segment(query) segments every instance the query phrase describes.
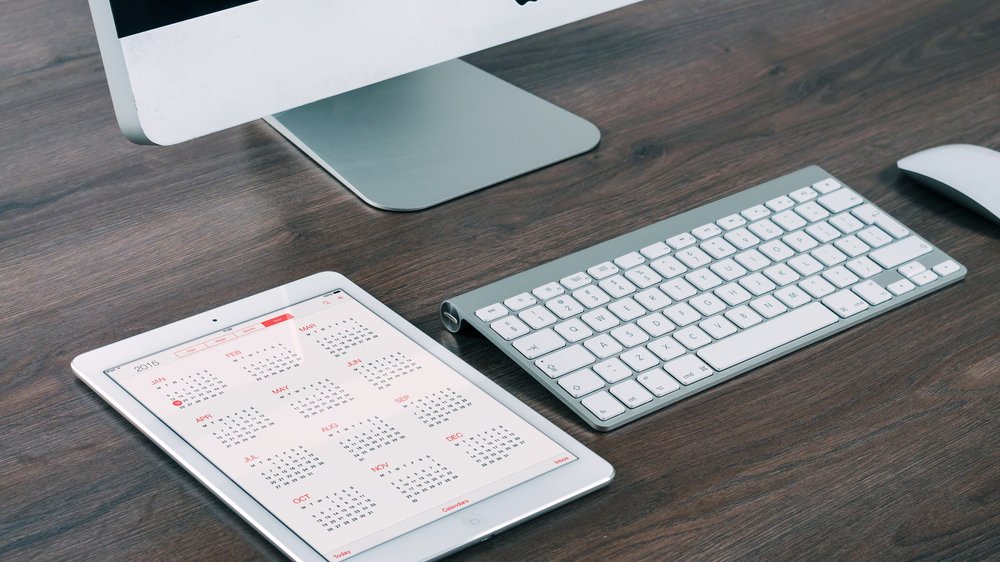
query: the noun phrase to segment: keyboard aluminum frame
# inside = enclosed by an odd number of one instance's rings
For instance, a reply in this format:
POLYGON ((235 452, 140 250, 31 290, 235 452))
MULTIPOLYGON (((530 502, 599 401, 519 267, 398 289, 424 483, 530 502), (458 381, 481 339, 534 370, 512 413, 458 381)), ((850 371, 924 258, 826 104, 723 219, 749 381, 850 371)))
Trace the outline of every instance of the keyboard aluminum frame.
MULTIPOLYGON (((580 403, 592 392, 575 399, 557 383, 560 378, 551 378, 534 365, 536 359, 528 360, 508 341, 501 337, 475 315, 476 310, 554 281, 631 252, 730 215, 829 178, 837 179, 844 187, 851 187, 817 165, 805 168, 576 252, 449 299, 441 304, 441 318, 447 329, 455 333, 468 325, 477 330, 556 396, 591 427, 599 431, 612 430, 768 363, 964 279, 968 270, 931 242, 932 251, 915 259, 927 268, 950 259, 959 265, 959 270, 877 305, 746 361, 638 406, 608 420, 602 420, 580 403)), ((868 278, 884 286, 904 277, 894 267, 868 278)), ((603 390, 627 380, 635 380, 642 372, 615 383, 606 383, 603 390)), ((892 216, 859 193, 864 200, 887 215, 892 216)), ((911 234, 927 240, 904 224, 911 234)))

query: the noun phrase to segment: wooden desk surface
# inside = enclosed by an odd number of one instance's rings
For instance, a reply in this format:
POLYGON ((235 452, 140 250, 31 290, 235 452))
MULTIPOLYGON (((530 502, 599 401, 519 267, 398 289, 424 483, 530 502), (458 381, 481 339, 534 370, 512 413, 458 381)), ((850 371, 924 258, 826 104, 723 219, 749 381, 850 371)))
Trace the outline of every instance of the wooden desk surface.
POLYGON ((398 215, 368 208, 260 121, 171 148, 132 146, 117 130, 85 1, 4 0, 0 10, 0 559, 281 558, 281 554, 72 376, 69 360, 83 352, 317 271, 339 270, 610 461, 619 473, 610 487, 459 554, 457 560, 491 559, 992 558, 1000 547, 1000 228, 903 178, 894 168, 895 159, 926 147, 961 141, 1000 148, 1000 4, 993 0, 901 2, 890 0, 701 2, 654 0, 469 57, 471 62, 595 122, 603 132, 602 144, 591 153, 425 212, 398 215), (593 433, 479 335, 447 333, 436 317, 443 299, 813 163, 821 164, 969 267, 967 280, 609 434, 593 433))

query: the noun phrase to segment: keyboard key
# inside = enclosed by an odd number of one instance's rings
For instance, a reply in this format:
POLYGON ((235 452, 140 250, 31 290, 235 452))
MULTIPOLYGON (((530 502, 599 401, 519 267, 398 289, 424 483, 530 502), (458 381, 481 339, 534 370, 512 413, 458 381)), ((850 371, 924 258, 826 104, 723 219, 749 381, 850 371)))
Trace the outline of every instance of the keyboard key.
POLYGON ((512 311, 518 311, 533 305, 537 303, 537 299, 528 293, 526 292, 504 300, 504 305, 512 311))
POLYGON ((535 365, 551 378, 555 378, 589 365, 595 362, 596 358, 582 346, 577 344, 558 350, 535 361, 535 365))
POLYGON ((644 316, 635 323, 651 336, 655 338, 666 334, 675 329, 675 325, 663 315, 659 313, 655 313, 644 316))
POLYGON ((534 289, 531 293, 537 298, 543 300, 549 299, 556 296, 561 295, 565 292, 565 289, 559 284, 555 282, 551 282, 534 289))
POLYGON ((691 233, 700 240, 706 240, 714 236, 721 234, 722 230, 719 226, 713 223, 708 223, 692 230, 691 233))
POLYGON ((816 247, 820 244, 815 239, 804 231, 800 230, 782 237, 782 241, 797 252, 804 252, 816 247))
POLYGON ((718 371, 727 369, 812 333, 836 322, 838 317, 818 302, 812 302, 769 321, 765 322, 705 347, 697 352, 698 356, 718 371))
POLYGON ((898 296, 906 293, 915 289, 915 285, 907 279, 901 279, 888 285, 887 289, 893 294, 898 296))
POLYGON ((635 324, 629 323, 613 329, 608 333, 613 337, 624 347, 629 348, 646 343, 650 339, 648 335, 635 324))
POLYGON ((748 226, 748 229, 758 237, 763 240, 768 240, 776 238, 782 235, 785 231, 768 219, 765 219, 748 226))
POLYGON ((841 232, 827 221, 820 221, 806 227, 805 232, 814 238, 820 243, 826 243, 836 239, 841 235, 841 232))
POLYGON ((743 250, 751 247, 759 243, 762 240, 745 228, 739 228, 725 234, 724 238, 737 248, 743 250))
POLYGON ((739 284, 755 295, 760 295, 768 292, 776 288, 776 285, 769 279, 760 273, 754 273, 739 280, 739 284))
POLYGON ((581 271, 572 275, 563 278, 559 282, 568 290, 574 290, 584 286, 592 282, 592 278, 581 271))
POLYGON ((831 245, 827 244, 819 247, 811 251, 810 255, 815 258, 828 267, 835 265, 842 262, 846 261, 847 257, 844 253, 831 245))
POLYGON ((822 276, 839 288, 843 288, 853 284, 859 281, 859 277, 841 265, 827 270, 822 273, 822 276))
POLYGON ((739 306, 726 312, 725 316, 739 327, 744 328, 750 327, 763 321, 763 318, 749 307, 747 306, 739 306))
POLYGON ((875 225, 879 227, 897 239, 902 238, 908 235, 910 232, 894 219, 884 214, 876 215, 875 225))
POLYGON ((818 193, 810 187, 805 187, 792 192, 788 195, 796 202, 801 203, 808 201, 817 197, 818 193))
POLYGON ((662 368, 682 384, 688 385, 710 376, 714 373, 710 367, 697 357, 695 355, 689 354, 665 364, 662 368))
POLYGON ((555 350, 565 345, 565 341, 551 329, 547 328, 546 329, 527 335, 517 339, 512 342, 513 346, 519 351, 528 359, 533 359, 547 353, 555 350))
POLYGON ((864 228, 865 224, 849 213, 844 213, 835 216, 829 219, 829 223, 831 224, 844 234, 850 234, 864 228))
POLYGON ((604 262, 595 266, 588 268, 587 273, 595 279, 603 279, 619 272, 621 270, 611 262, 604 262))
POLYGON ((699 247, 714 258, 719 259, 736 253, 737 249, 727 241, 722 238, 714 238, 704 243, 699 247))
POLYGON ((808 276, 823 270, 823 265, 810 255, 808 254, 802 254, 794 257, 785 262, 803 276, 808 276))
POLYGON ((725 301, 728 305, 733 306, 749 301, 752 297, 749 292, 737 283, 729 283, 718 288, 714 292, 717 296, 725 301))
POLYGON ((873 247, 880 247, 885 245, 894 241, 892 237, 876 226, 871 226, 857 233, 857 236, 864 242, 873 247))
POLYGON ((600 334, 585 341, 584 345, 588 350, 599 358, 604 359, 621 352, 623 348, 618 342, 607 334, 600 334))
POLYGON ((787 307, 771 295, 766 295, 748 303, 750 307, 760 314, 765 318, 772 318, 787 311, 787 307))
POLYGON ((870 250, 870 247, 855 236, 851 235, 837 240, 834 244, 836 247, 851 257, 855 257, 861 255, 870 250))
POLYGON ((822 303, 839 316, 846 318, 863 311, 870 307, 865 301, 850 290, 842 290, 822 299, 822 303))
POLYGON ((602 290, 598 287, 591 285, 577 290, 572 293, 573 298, 588 308, 594 308, 610 302, 611 298, 602 290))
POLYGON ((712 342, 712 338, 702 330, 696 326, 690 326, 674 332, 673 337, 686 347, 692 350, 697 349, 712 342))
POLYGON ((892 295, 885 289, 871 280, 860 282, 851 288, 851 290, 870 304, 874 306, 883 302, 890 300, 892 295))
POLYGON ((684 265, 673 256, 665 256, 657 259, 650 263, 650 265, 654 270, 667 279, 680 275, 687 271, 687 267, 684 265))
POLYGON ((628 269, 640 265, 646 261, 644 257, 637 252, 631 252, 615 259, 614 264, 623 269, 628 269))
POLYGON ((687 302, 700 312, 703 316, 709 316, 726 309, 726 304, 718 297, 711 293, 702 293, 687 302))
POLYGON ((686 326, 701 319, 701 315, 696 310, 686 303, 680 303, 664 309, 663 314, 677 326, 686 326))
POLYGON ((629 296, 625 298, 611 303, 607 308, 620 319, 626 322, 644 315, 647 311, 629 296))
POLYGON ((822 194, 826 194, 838 189, 841 187, 841 183, 836 180, 832 178, 828 178, 812 185, 813 189, 822 194))
POLYGON ((818 198, 817 202, 827 209, 832 213, 839 213, 863 203, 863 199, 856 193, 850 189, 844 188, 829 193, 818 198))
POLYGON ((642 265, 626 272, 625 277, 639 288, 645 288, 650 287, 662 281, 662 277, 649 267, 645 265, 642 265))
POLYGON ((820 298, 835 292, 836 288, 835 286, 821 276, 813 276, 802 281, 797 285, 815 298, 820 298))
POLYGON ((676 358, 686 353, 686 348, 683 346, 672 337, 667 336, 655 340, 649 343, 646 347, 664 361, 676 358))
POLYGON ((661 397, 680 389, 680 384, 675 380, 664 372, 660 370, 653 370, 638 376, 636 380, 655 396, 661 397))
POLYGON ((929 253, 932 249, 928 243, 914 236, 912 236, 877 249, 871 252, 868 256, 884 268, 890 269, 924 254, 929 253))
POLYGON ((767 277, 780 286, 788 285, 801 279, 801 276, 786 264, 780 264, 764 269, 763 272, 767 277))
POLYGON ((943 277, 959 271, 959 267, 958 264, 951 260, 948 260, 935 265, 932 269, 934 272, 943 277))
POLYGON ((909 231, 893 219, 870 204, 866 204, 852 209, 851 213, 865 224, 878 226, 883 230, 896 238, 901 238, 908 235, 909 231))
POLYGON ((710 256, 700 249, 695 247, 690 247, 678 251, 674 255, 689 268, 698 268, 709 264, 713 260, 710 256))
POLYGON ((637 293, 632 297, 645 308, 650 311, 656 311, 672 303, 672 300, 656 287, 653 287, 637 293))
POLYGON ((564 389, 572 396, 577 398, 585 395, 604 387, 604 381, 599 378, 592 370, 587 368, 565 376, 558 380, 559 385, 564 389))
POLYGON ((508 316, 489 324, 495 332, 506 340, 511 340, 517 337, 527 334, 530 330, 526 324, 516 317, 512 316, 508 316))
POLYGON ((623 403, 630 408, 635 408, 652 400, 652 394, 633 380, 629 380, 613 386, 609 389, 611 393, 623 403))
POLYGON ((640 372, 650 369, 659 365, 660 361, 654 354, 644 347, 632 349, 621 354, 620 359, 628 365, 633 371, 640 372))
POLYGON ((901 274, 908 278, 909 278, 926 270, 926 267, 922 264, 916 261, 912 261, 905 264, 899 267, 897 271, 901 274))
POLYGON ((523 311, 518 314, 519 318, 529 325, 533 329, 538 330, 556 323, 558 319, 551 311, 541 306, 536 306, 523 311))
POLYGON ((814 222, 825 219, 830 216, 829 212, 815 202, 810 201, 795 208, 795 212, 810 222, 814 222))
POLYGON ((621 323, 617 317, 605 308, 598 308, 582 315, 580 318, 595 331, 603 331, 617 326, 621 323))
POLYGON ((734 259, 742 265, 742 266, 751 271, 757 271, 771 264, 770 260, 756 249, 751 249, 736 255, 734 259))
POLYGON ((609 383, 614 383, 627 378, 634 374, 622 361, 617 358, 613 358, 608 360, 598 363, 593 366, 594 371, 596 372, 609 383))
POLYGON ((747 270, 732 259, 724 259, 711 265, 710 269, 726 281, 732 281, 746 274, 747 270))
POLYGON ((564 295, 548 300, 544 305, 562 319, 571 317, 584 311, 586 309, 570 295, 564 295))
POLYGON ((742 211, 741 215, 749 221, 754 221, 768 216, 772 213, 768 208, 763 205, 756 205, 742 211))
POLYGON ((866 224, 874 224, 876 217, 882 213, 871 204, 865 204, 852 210, 851 213, 866 224))
POLYGON ((601 420, 606 421, 624 413, 626 409, 621 403, 605 391, 601 391, 584 398, 580 403, 601 420))
POLYGON ((805 219, 791 210, 787 210, 776 214, 771 217, 772 221, 787 231, 793 231, 805 227, 808 223, 805 219))
POLYGON ((683 249, 696 243, 696 239, 689 233, 685 232, 672 237, 666 240, 666 243, 675 250, 683 249))
POLYGON ((641 249, 640 252, 643 256, 650 260, 658 258, 663 256, 669 254, 670 250, 669 246, 663 242, 657 242, 641 249))
POLYGON ((724 230, 731 230, 747 224, 747 220, 737 214, 731 214, 715 222, 724 230))
POLYGON ((593 331, 579 319, 571 319, 554 326, 554 330, 562 337, 568 341, 574 343, 593 335, 593 331))
POLYGON ((694 295, 698 292, 694 286, 682 279, 672 279, 661 285, 659 288, 671 298, 676 301, 679 301, 685 299, 694 295))
POLYGON ((708 268, 702 268, 689 273, 685 277, 685 279, 700 290, 705 291, 718 286, 722 284, 722 279, 708 268))
POLYGON ((772 240, 759 245, 758 250, 772 260, 776 262, 782 261, 795 255, 795 252, 787 245, 783 242, 778 240, 772 240))
POLYGON ((883 269, 866 257, 862 257, 857 259, 849 261, 845 264, 848 269, 863 279, 866 279, 875 275, 883 271, 883 269))
POLYGON ((599 282, 599 287, 612 297, 617 299, 635 292, 637 287, 621 275, 615 275, 599 282))
POLYGON ((498 303, 493 304, 482 308, 476 311, 476 316, 481 320, 485 322, 491 322, 506 315, 508 311, 502 304, 498 303))
POLYGON ((732 334, 737 332, 737 327, 731 322, 721 315, 717 315, 702 321, 697 325, 714 339, 721 339, 732 334))
POLYGON ((599 334, 582 343, 584 346, 600 359, 605 359, 622 352, 623 347, 610 336, 606 334, 599 334))
POLYGON ((788 286, 774 292, 773 295, 785 305, 791 308, 796 308, 810 302, 810 298, 803 289, 796 286, 788 286))
POLYGON ((937 274, 930 270, 928 270, 917 274, 910 278, 911 281, 918 286, 922 286, 927 284, 939 278, 937 274))
POLYGON ((796 203, 790 198, 786 196, 782 196, 769 200, 764 204, 773 212, 780 212, 792 208, 796 203))

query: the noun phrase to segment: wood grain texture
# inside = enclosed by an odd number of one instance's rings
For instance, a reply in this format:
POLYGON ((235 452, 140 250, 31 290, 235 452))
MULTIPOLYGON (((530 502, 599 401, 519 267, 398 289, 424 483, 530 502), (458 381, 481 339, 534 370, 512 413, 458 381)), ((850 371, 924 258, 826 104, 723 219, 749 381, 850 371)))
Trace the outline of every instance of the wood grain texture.
POLYGON ((619 471, 611 487, 455 556, 460 560, 519 559, 998 559, 1000 539, 1000 228, 899 176, 894 160, 923 148, 957 141, 1000 148, 1000 4, 993 0, 692 1, 654 0, 471 56, 469 61, 597 123, 605 137, 589 154, 425 212, 398 215, 368 208, 260 121, 171 148, 131 146, 117 130, 85 1, 0 0, 0 549, 0 559, 280 559, 282 555, 73 377, 68 362, 83 352, 323 269, 340 271, 610 461, 619 471), (609 434, 593 433, 479 335, 446 333, 436 315, 441 300, 813 163, 822 165, 969 267, 967 280, 609 434))

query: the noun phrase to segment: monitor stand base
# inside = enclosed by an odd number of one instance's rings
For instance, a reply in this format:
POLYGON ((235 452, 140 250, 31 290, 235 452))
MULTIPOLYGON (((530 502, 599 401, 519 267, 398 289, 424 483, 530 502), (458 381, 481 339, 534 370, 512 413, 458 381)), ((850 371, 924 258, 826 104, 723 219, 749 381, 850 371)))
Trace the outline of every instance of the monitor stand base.
POLYGON ((367 203, 382 210, 409 211, 427 208, 590 150, 599 143, 600 133, 593 124, 460 60, 456 59, 267 117, 266 121, 367 203))

